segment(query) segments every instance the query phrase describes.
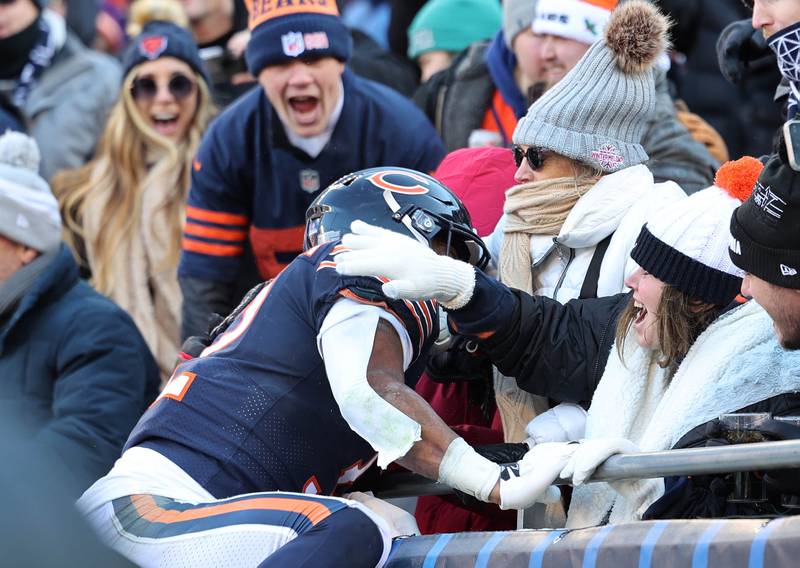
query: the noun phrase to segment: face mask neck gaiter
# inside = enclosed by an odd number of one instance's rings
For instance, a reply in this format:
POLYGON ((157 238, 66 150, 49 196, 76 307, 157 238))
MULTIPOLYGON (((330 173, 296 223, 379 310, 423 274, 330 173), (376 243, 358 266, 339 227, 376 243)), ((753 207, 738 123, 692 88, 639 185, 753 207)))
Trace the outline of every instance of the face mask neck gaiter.
POLYGON ((767 38, 768 45, 776 53, 778 66, 782 76, 789 82, 790 89, 787 110, 787 116, 789 120, 794 119, 797 114, 800 101, 800 21, 767 38))
POLYGON ((37 42, 39 31, 38 18, 27 27, 15 34, 0 40, 0 52, 3 56, 0 60, 0 79, 15 79, 21 74, 22 70, 29 60, 30 54, 37 42))

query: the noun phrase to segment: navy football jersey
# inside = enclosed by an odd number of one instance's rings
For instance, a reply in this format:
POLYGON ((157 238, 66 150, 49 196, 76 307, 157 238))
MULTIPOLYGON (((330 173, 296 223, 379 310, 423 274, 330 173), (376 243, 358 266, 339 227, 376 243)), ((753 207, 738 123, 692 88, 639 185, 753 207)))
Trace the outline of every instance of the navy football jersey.
POLYGON ((382 295, 379 278, 341 276, 335 271, 336 255, 346 249, 335 241, 308 251, 293 261, 282 273, 255 296, 224 333, 197 358, 181 364, 162 393, 136 425, 125 447, 146 446, 170 458, 216 498, 269 490, 330 494, 340 485, 351 483, 375 461, 376 453, 343 419, 330 389, 322 359, 317 349, 316 338, 330 307, 341 297, 380 306, 394 314, 408 331, 413 348, 413 361, 406 373, 406 383, 412 386, 423 369, 428 349, 439 332, 435 302, 393 301, 382 295))

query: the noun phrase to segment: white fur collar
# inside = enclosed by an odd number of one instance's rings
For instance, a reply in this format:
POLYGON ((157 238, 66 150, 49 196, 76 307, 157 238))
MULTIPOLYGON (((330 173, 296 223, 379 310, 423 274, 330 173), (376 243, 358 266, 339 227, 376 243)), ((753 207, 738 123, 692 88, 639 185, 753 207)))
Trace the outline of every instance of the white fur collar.
MULTIPOLYGON (((720 317, 697 339, 672 379, 667 381, 666 372, 655 365, 653 353, 639 347, 629 338, 630 352, 626 351, 626 366, 620 359, 614 346, 588 412, 586 438, 624 437, 638 444, 643 451, 668 450, 689 430, 724 413, 733 411, 780 394, 800 389, 800 352, 787 352, 778 345, 770 318, 758 304, 752 301, 720 317)), ((663 494, 663 480, 648 480, 628 499, 621 498, 607 483, 594 483, 575 490, 567 526, 588 526, 600 523, 613 503, 610 522, 623 522, 639 519, 648 506, 663 494)))
POLYGON ((557 240, 570 248, 584 248, 594 246, 617 229, 621 221, 632 205, 644 197, 648 191, 652 191, 654 181, 652 174, 645 165, 637 165, 604 176, 585 194, 577 202, 565 220, 557 240))

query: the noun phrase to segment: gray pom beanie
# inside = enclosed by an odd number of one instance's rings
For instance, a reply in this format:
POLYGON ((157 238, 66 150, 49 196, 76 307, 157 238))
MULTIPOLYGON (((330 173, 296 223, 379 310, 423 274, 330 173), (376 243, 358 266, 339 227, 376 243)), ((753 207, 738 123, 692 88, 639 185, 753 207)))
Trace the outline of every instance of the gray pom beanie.
POLYGON ((602 39, 594 43, 570 72, 531 106, 514 131, 513 143, 544 148, 594 167, 607 174, 648 161, 648 156, 641 144, 647 121, 654 111, 656 99, 653 67, 658 57, 668 47, 667 32, 670 23, 652 4, 644 0, 631 0, 619 6, 613 11, 602 39))
POLYGON ((40 158, 38 147, 33 139, 19 132, 8 131, 0 137, 0 235, 15 242, 43 252, 56 248, 61 240, 61 223, 58 204, 48 184, 38 173, 40 158))
POLYGON ((524 30, 529 28, 532 24, 536 10, 537 0, 503 0, 502 4, 503 16, 503 20, 502 29, 506 45, 511 49, 513 40, 516 36, 524 30))

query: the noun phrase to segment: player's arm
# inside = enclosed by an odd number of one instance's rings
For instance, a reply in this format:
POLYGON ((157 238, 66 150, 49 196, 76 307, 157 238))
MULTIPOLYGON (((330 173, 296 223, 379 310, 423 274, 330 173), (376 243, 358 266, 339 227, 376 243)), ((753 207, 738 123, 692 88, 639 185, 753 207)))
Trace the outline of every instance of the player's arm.
POLYGON ((378 453, 378 464, 383 467, 395 460, 416 472, 449 485, 485 501, 497 502, 506 508, 524 508, 541 499, 565 463, 569 449, 551 444, 538 446, 514 467, 504 468, 477 454, 462 438, 457 437, 425 401, 404 383, 404 369, 408 368, 410 345, 404 344, 409 337, 396 318, 385 316, 378 307, 359 311, 340 300, 331 311, 320 334, 320 345, 331 389, 343 416, 353 430, 370 443, 378 453))

